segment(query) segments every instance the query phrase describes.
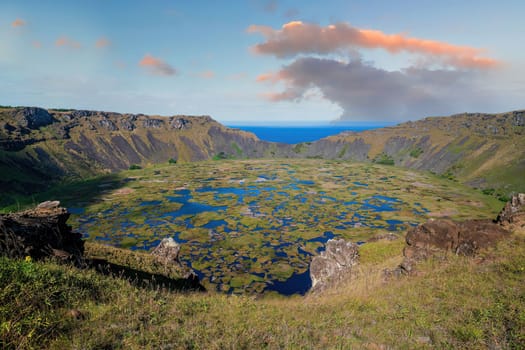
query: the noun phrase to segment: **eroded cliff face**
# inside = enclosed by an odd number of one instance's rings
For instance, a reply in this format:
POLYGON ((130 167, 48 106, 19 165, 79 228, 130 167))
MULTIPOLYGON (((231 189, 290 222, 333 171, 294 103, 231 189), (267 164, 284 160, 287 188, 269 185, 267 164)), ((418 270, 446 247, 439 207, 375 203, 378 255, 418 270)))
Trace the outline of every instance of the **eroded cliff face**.
POLYGON ((293 145, 261 141, 252 133, 226 127, 207 116, 198 117, 178 115, 166 117, 79 110, 49 110, 33 107, 15 108, 0 108, 0 191, 14 193, 31 194, 62 178, 80 178, 127 169, 132 164, 164 163, 171 159, 179 161, 196 161, 217 158, 317 158, 353 161, 369 161, 435 172, 479 188, 501 188, 503 192, 525 191, 523 179, 525 172, 525 110, 499 114, 465 114, 448 117, 429 118, 392 127, 361 132, 348 132, 309 143, 293 145))
POLYGON ((0 170, 3 176, 0 180, 0 190, 5 193, 11 192, 15 193, 30 194, 43 189, 47 185, 65 177, 72 178, 80 178, 127 169, 133 164, 150 164, 167 162, 171 159, 179 161, 196 161, 210 159, 214 157, 231 158, 286 157, 291 151, 291 146, 260 141, 255 135, 239 130, 229 129, 207 116, 198 117, 179 115, 166 117, 79 110, 48 110, 32 107, 0 109, 0 170))
POLYGON ((507 192, 525 190, 525 183, 522 178, 525 173, 525 110, 498 114, 463 114, 446 117, 433 117, 411 122, 403 123, 396 126, 361 132, 348 132, 326 138, 313 143, 301 145, 301 156, 360 161, 369 161, 422 170, 427 170, 481 188, 500 188, 507 192))

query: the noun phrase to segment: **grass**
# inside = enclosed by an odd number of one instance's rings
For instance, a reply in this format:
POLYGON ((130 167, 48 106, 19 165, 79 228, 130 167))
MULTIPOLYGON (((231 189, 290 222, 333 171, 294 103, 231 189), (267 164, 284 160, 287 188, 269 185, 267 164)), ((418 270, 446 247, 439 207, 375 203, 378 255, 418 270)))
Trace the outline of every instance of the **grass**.
POLYGON ((39 263, 1 258, 0 279, 5 287, 0 293, 1 339, 3 348, 100 349, 131 349, 154 348, 193 349, 238 349, 389 348, 437 348, 482 349, 490 347, 516 349, 525 347, 525 289, 522 282, 525 277, 525 240, 523 231, 476 259, 450 256, 444 261, 430 260, 420 266, 418 276, 385 281, 381 271, 400 260, 400 247, 398 241, 369 243, 371 248, 361 247, 361 264, 351 281, 320 296, 295 297, 287 298, 269 295, 261 299, 248 296, 230 296, 216 293, 198 294, 175 293, 160 289, 142 289, 117 278, 99 275, 89 270, 78 270, 49 262, 39 263), (79 319, 69 316, 71 308, 77 310, 83 315, 79 319))

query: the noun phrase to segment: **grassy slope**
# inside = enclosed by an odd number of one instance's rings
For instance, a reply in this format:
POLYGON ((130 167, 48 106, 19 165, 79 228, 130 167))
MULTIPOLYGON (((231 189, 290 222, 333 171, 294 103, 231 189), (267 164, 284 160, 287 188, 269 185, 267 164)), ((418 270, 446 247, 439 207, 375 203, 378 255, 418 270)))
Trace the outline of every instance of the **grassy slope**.
POLYGON ((449 256, 445 261, 430 261, 422 265, 418 276, 384 282, 381 273, 382 268, 395 266, 401 258, 402 241, 371 243, 361 250, 362 262, 353 281, 321 296, 285 298, 268 297, 262 299, 214 294, 181 294, 135 287, 124 281, 49 263, 2 260, 0 266, 0 280, 5 287, 0 291, 0 340, 5 348, 74 348, 92 349, 109 348, 190 348, 196 349, 309 348, 359 348, 378 349, 388 346, 396 348, 451 348, 480 349, 489 347, 518 348, 525 346, 525 289, 522 282, 525 277, 525 232, 521 232, 476 259, 449 256), (81 320, 68 315, 71 308, 81 311, 81 320))
POLYGON ((429 170, 455 178, 461 182, 483 188, 495 188, 506 194, 513 191, 525 192, 525 182, 522 177, 525 172, 525 126, 516 126, 514 113, 510 113, 474 115, 465 114, 448 117, 434 117, 401 124, 393 127, 348 134, 342 134, 327 138, 333 142, 351 142, 360 139, 371 146, 368 155, 368 159, 376 159, 385 153, 393 157, 397 166, 429 170), (408 147, 402 147, 397 151, 393 151, 391 146, 387 146, 390 141, 396 143, 394 139, 402 139, 408 147), (460 159, 454 160, 457 155, 460 159))

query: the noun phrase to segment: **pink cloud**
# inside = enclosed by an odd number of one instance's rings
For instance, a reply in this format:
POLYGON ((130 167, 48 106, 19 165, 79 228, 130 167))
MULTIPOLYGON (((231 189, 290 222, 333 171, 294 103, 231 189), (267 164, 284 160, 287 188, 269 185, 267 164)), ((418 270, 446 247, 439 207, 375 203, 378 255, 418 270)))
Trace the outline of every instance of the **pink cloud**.
POLYGON ((55 42, 55 46, 60 47, 67 47, 77 49, 81 48, 81 44, 80 43, 69 38, 65 36, 61 36, 63 37, 59 37, 55 42))
POLYGON ((198 74, 199 76, 200 77, 206 79, 211 79, 215 77, 215 72, 214 72, 210 70, 206 70, 208 71, 203 71, 198 74))
POLYGON ((11 26, 15 28, 17 27, 21 27, 26 25, 26 22, 22 19, 18 18, 12 22, 11 25, 11 26))
POLYGON ((165 62, 160 59, 156 58, 149 54, 146 54, 143 58, 139 63, 139 66, 147 68, 149 72, 155 75, 159 75, 168 76, 174 75, 178 72, 171 66, 165 62))
POLYGON ((111 45, 111 43, 107 38, 103 37, 101 37, 96 41, 95 46, 98 48, 102 48, 107 47, 111 45))
POLYGON ((300 21, 293 21, 283 25, 281 29, 276 30, 267 26, 251 25, 248 29, 248 33, 261 33, 267 41, 253 46, 253 51, 258 54, 267 54, 279 57, 289 57, 304 53, 330 54, 340 50, 357 48, 382 49, 394 54, 401 52, 415 53, 435 58, 446 64, 460 68, 472 68, 483 69, 495 67, 501 63, 495 59, 481 56, 484 50, 467 46, 460 46, 438 41, 424 39, 407 36, 406 34, 387 34, 378 30, 361 29, 345 23, 339 23, 322 27, 316 24, 304 23, 300 21))

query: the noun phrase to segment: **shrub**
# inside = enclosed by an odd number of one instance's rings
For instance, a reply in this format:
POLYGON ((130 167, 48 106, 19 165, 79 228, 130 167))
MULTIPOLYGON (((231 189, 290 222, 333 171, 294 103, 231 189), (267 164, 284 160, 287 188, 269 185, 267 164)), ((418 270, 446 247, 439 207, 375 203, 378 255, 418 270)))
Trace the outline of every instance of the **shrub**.
POLYGON ((170 158, 168 161, 169 164, 176 164, 177 162, 177 160, 173 158, 170 158))
POLYGON ((131 166, 130 164, 129 170, 138 170, 143 168, 141 166, 136 164, 132 164, 131 166))
POLYGON ((410 152, 410 156, 414 158, 418 158, 423 152, 424 151, 420 148, 418 147, 416 148, 411 150, 410 152))

